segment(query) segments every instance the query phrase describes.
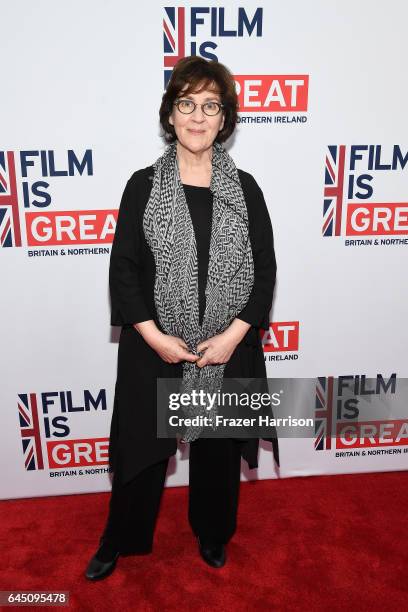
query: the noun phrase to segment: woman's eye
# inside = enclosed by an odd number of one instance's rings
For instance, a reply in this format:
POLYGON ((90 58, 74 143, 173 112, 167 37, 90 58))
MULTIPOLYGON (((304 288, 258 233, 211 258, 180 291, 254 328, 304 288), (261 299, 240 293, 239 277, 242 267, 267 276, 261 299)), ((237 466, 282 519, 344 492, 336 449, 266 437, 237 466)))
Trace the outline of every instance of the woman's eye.
POLYGON ((190 109, 192 107, 193 103, 191 101, 187 100, 182 100, 181 103, 182 107, 186 109, 190 109))
POLYGON ((217 108, 217 104, 214 102, 209 102, 207 103, 206 104, 206 108, 208 108, 210 110, 215 110, 217 108))

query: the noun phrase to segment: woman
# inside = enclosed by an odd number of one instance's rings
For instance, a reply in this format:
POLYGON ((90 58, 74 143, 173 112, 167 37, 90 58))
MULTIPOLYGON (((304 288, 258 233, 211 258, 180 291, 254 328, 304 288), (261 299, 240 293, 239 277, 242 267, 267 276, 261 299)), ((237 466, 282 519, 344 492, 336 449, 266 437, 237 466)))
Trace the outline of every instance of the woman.
MULTIPOLYGON (((112 572, 120 554, 147 554, 152 551, 154 530, 169 459, 177 450, 176 438, 157 438, 156 378, 180 378, 188 389, 197 385, 220 389, 224 377, 267 378, 259 329, 268 329, 276 270, 271 223, 262 192, 251 175, 237 168, 222 144, 233 133, 237 119, 237 96, 232 75, 223 64, 192 56, 181 59, 175 66, 160 107, 160 120, 168 146, 153 166, 136 171, 128 181, 121 200, 110 262, 111 325, 122 325, 118 353, 118 369, 110 436, 110 462, 114 473, 108 520, 97 551, 88 564, 85 577, 92 580, 102 579, 112 572)), ((225 546, 235 531, 242 456, 251 468, 256 468, 259 439, 201 438, 199 427, 189 427, 184 434, 184 441, 190 442, 189 475, 189 522, 196 537, 201 558, 213 567, 221 567, 226 561, 225 546)), ((275 458, 279 463, 277 441, 272 439, 275 458)))

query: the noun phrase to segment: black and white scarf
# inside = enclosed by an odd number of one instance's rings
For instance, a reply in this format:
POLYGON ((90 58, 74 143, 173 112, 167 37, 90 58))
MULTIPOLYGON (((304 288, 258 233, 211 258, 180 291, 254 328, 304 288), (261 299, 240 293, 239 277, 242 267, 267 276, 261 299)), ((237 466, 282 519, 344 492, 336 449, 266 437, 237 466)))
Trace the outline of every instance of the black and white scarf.
MULTIPOLYGON (((206 291, 206 302, 202 325, 199 325, 199 301, 197 251, 194 229, 180 176, 177 155, 177 142, 169 145, 153 165, 154 171, 152 190, 143 216, 143 227, 146 239, 154 255, 156 270, 154 293, 155 304, 158 318, 165 333, 182 338, 192 353, 197 354, 197 344, 225 330, 247 303, 254 281, 254 266, 249 233, 247 209, 237 169, 232 158, 221 144, 214 142, 212 146, 212 171, 210 187, 213 197, 213 212, 206 291)), ((208 393, 217 393, 221 388, 226 364, 208 365, 201 368, 185 360, 183 364, 182 393, 202 389, 208 393)), ((205 405, 184 407, 184 412, 189 416, 205 415, 211 419, 217 412, 217 402, 210 411, 205 405)), ((182 440, 189 443, 199 437, 203 427, 190 425, 185 432, 182 440)))

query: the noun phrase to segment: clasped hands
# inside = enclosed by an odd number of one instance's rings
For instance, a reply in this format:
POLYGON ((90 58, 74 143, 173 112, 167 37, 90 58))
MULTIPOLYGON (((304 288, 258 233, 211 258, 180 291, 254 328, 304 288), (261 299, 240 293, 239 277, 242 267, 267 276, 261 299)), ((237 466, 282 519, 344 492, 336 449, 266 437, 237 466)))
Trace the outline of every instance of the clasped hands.
POLYGON ((200 368, 209 365, 223 364, 228 362, 236 347, 245 335, 250 327, 249 324, 237 318, 235 318, 229 326, 222 332, 211 337, 197 345, 197 352, 204 352, 201 356, 190 352, 188 346, 181 338, 165 334, 158 329, 153 320, 134 324, 136 329, 164 361, 168 363, 178 363, 182 361, 188 361, 194 363, 200 368))

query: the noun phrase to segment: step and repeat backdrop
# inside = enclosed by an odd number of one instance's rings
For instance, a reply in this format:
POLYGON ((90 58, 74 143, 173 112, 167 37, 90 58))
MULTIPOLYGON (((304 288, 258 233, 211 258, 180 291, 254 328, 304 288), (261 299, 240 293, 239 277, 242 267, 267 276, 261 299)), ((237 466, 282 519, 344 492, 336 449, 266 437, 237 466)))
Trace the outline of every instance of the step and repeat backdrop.
MULTIPOLYGON (((403 0, 382 3, 326 0, 282 2, 154 2, 143 5, 130 0, 1 2, 2 32, 0 43, 3 58, 0 127, 1 387, 1 495, 3 499, 110 490, 111 476, 107 462, 109 428, 113 405, 120 328, 111 327, 108 276, 110 250, 122 191, 131 173, 154 162, 164 149, 157 116, 162 94, 178 58, 193 54, 225 63, 234 75, 240 103, 239 124, 227 147, 238 167, 253 174, 264 193, 273 225, 278 273, 269 331, 263 334, 264 353, 269 378, 315 378, 315 436, 280 439, 281 469, 274 465, 270 442, 261 442, 258 469, 249 471, 243 461, 242 479, 268 478, 408 469, 408 420, 365 416, 364 423, 358 420, 360 400, 367 393, 378 394, 380 388, 396 389, 407 372, 408 139, 407 126, 406 27, 408 8, 403 0), (341 400, 344 380, 355 395, 348 404, 341 400), (347 442, 334 434, 342 423, 349 425, 347 442), (361 434, 363 424, 370 425, 371 436, 361 434)), ((188 444, 171 459, 166 486, 185 485, 188 481, 188 444)))

